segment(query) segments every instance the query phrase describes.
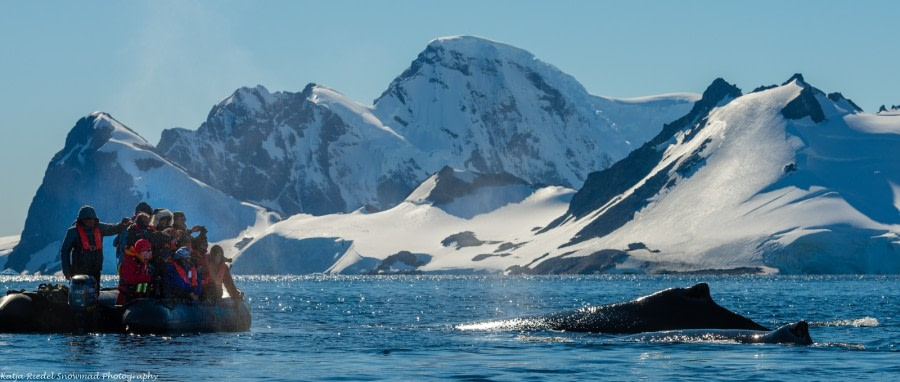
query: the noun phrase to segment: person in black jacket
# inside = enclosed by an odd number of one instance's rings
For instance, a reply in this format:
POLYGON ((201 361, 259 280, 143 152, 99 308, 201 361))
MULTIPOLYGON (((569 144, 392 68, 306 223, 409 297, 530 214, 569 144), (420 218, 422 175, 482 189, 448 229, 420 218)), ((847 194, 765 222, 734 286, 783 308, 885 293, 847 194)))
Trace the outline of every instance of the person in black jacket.
POLYGON ((83 274, 93 276, 95 280, 95 290, 99 295, 99 285, 103 259, 103 236, 115 235, 125 230, 129 223, 129 219, 125 218, 118 224, 101 223, 93 207, 85 205, 80 209, 77 219, 67 231, 60 250, 60 256, 63 273, 66 279, 71 279, 74 275, 83 274))
MULTIPOLYGON (((118 235, 113 242, 116 247, 117 266, 120 266, 123 258, 125 249, 134 245, 139 238, 126 242, 127 236, 130 235, 131 227, 118 235)), ((137 224, 139 219, 138 218, 139 214, 144 213, 147 217, 146 223, 141 226, 145 226, 149 225, 149 217, 152 213, 152 208, 148 203, 141 201, 136 205, 134 214, 131 218, 131 221, 137 224)))

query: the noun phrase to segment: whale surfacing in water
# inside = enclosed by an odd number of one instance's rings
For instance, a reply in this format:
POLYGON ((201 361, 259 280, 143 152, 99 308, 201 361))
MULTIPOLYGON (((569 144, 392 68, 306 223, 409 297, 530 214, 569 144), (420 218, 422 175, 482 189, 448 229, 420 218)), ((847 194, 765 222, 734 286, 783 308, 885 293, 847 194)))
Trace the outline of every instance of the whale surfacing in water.
POLYGON ((662 343, 669 342, 730 342, 746 344, 776 344, 809 345, 813 343, 808 330, 808 324, 804 320, 794 323, 784 325, 772 331, 767 331, 732 329, 696 329, 678 330, 644 333, 623 337, 622 340, 629 341, 662 343))
POLYGON ((630 301, 612 304, 588 307, 547 315, 461 325, 457 328, 464 330, 549 330, 619 334, 627 334, 688 329, 737 329, 761 331, 769 331, 769 329, 749 319, 722 307, 713 301, 710 295, 709 286, 705 283, 700 283, 688 288, 670 288, 630 301))

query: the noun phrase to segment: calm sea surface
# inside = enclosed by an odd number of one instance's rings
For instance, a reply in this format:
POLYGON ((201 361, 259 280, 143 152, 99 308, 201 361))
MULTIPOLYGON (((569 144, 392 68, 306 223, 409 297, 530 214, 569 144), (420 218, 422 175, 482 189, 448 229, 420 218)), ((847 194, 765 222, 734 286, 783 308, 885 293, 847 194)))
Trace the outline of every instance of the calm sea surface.
MULTIPOLYGON (((238 277, 238 284, 251 300, 254 324, 248 333, 195 334, 171 336, 101 335, 42 335, 0 334, 0 379, 93 380, 302 380, 686 380, 794 381, 799 380, 900 380, 900 276, 733 277, 707 276, 612 276, 568 277, 431 276, 363 277, 315 276, 238 277), (462 331, 455 328, 457 324, 543 313, 628 300, 670 287, 684 287, 707 281, 718 304, 771 327, 801 319, 809 320, 814 346, 756 345, 721 343, 647 343, 619 341, 615 336, 583 333, 462 331)), ((3 289, 34 289, 38 284, 63 280, 3 276, 0 280, 3 289)), ((113 286, 116 281, 104 279, 104 286, 113 286)))

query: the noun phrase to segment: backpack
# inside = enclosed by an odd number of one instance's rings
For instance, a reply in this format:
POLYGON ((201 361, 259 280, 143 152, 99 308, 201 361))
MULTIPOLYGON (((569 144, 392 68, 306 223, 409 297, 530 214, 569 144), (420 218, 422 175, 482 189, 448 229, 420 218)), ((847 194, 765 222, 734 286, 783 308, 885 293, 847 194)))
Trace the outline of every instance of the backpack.
POLYGON ((43 298, 52 304, 57 305, 68 305, 69 295, 69 289, 67 286, 59 284, 40 284, 36 293, 39 296, 43 298))

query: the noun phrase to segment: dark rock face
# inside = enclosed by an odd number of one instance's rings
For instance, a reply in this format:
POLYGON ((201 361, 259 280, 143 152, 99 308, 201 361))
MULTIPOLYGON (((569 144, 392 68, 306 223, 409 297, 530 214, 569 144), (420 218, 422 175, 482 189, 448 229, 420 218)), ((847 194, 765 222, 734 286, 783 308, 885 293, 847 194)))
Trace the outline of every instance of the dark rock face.
MULTIPOLYGON (((661 133, 625 158, 607 169, 589 174, 584 186, 574 195, 567 213, 550 224, 544 231, 551 229, 572 217, 579 219, 597 210, 647 176, 662 159, 663 151, 658 147, 671 139, 679 132, 698 126, 705 125, 704 119, 713 108, 741 95, 740 89, 720 79, 716 79, 707 89, 700 100, 696 102, 690 113, 670 124, 665 125, 661 133)), ((605 213, 603 218, 594 221, 577 234, 572 243, 576 243, 590 238, 603 236, 622 226, 633 218, 635 212, 647 204, 646 200, 667 185, 669 167, 658 173, 625 200, 618 203, 605 213)), ((692 138, 695 134, 689 135, 686 139, 692 138)))
POLYGON ((802 74, 797 73, 788 80, 783 85, 796 81, 798 85, 804 87, 800 95, 786 105, 781 112, 783 116, 787 119, 795 120, 810 117, 815 123, 819 123, 825 120, 825 116, 821 106, 816 98, 817 93, 825 96, 823 92, 813 87, 804 81, 802 74))
POLYGON ((848 102, 853 108, 852 112, 863 112, 863 109, 856 104, 851 100, 845 97, 839 92, 835 92, 833 93, 829 93, 827 97, 832 101, 836 103, 844 100, 848 102))
POLYGON ((892 105, 890 109, 887 108, 886 105, 881 105, 878 112, 880 113, 885 112, 894 112, 900 110, 900 106, 896 105, 892 105))
POLYGON ((437 205, 446 204, 454 201, 455 199, 475 193, 480 189, 488 187, 496 187, 510 185, 528 185, 525 181, 510 174, 505 173, 497 174, 475 174, 474 179, 470 182, 461 179, 455 175, 456 170, 449 167, 445 167, 437 173, 437 184, 429 196, 428 200, 437 205))
POLYGON ((407 201, 418 204, 430 204, 453 216, 469 219, 475 216, 493 211, 509 204, 522 202, 538 188, 521 179, 506 173, 494 174, 483 174, 470 171, 459 171, 449 167, 445 167, 413 193, 407 201))
POLYGON ((793 100, 782 109, 782 115, 787 119, 801 119, 809 116, 814 122, 818 123, 825 120, 824 112, 815 97, 814 91, 811 87, 807 87, 793 100))
MULTIPOLYGON (((323 214, 348 210, 348 202, 343 198, 340 187, 329 174, 341 171, 334 158, 345 144, 338 142, 345 138, 359 140, 349 125, 333 112, 308 100, 314 84, 310 84, 300 93, 283 93, 269 94, 263 87, 238 89, 228 100, 214 107, 205 123, 195 132, 180 129, 164 130, 159 146, 159 151, 188 170, 195 177, 239 199, 262 204, 288 215, 303 212, 314 214, 323 214), (310 141, 319 143, 310 147, 310 141)), ((411 190, 413 186, 403 182, 405 178, 391 179, 394 188, 411 190)), ((397 191, 384 193, 385 198, 396 198, 397 191)))
POLYGON ((415 269, 428 264, 430 261, 430 256, 426 255, 417 255, 407 251, 402 251, 385 258, 380 265, 371 273, 375 274, 398 273, 421 273, 415 270, 415 269), (400 271, 391 271, 397 264, 402 264, 402 268, 411 268, 410 270, 400 271))
POLYGON ((465 231, 451 235, 442 240, 441 244, 446 247, 453 246, 459 249, 466 247, 475 247, 487 244, 495 244, 498 242, 492 241, 483 241, 478 239, 472 231, 465 231))
POLYGON ((707 269, 691 271, 662 271, 655 273, 662 275, 689 275, 712 276, 728 275, 728 276, 751 275, 755 275, 764 274, 764 269, 757 267, 736 267, 738 268, 720 269, 707 269))
POLYGON ((566 258, 566 254, 545 260, 538 264, 534 268, 530 268, 518 266, 511 267, 506 271, 511 274, 594 274, 603 273, 608 270, 615 267, 615 264, 624 262, 629 256, 624 251, 607 249, 599 251, 587 256, 566 258))
POLYGON ((479 262, 491 257, 506 257, 512 255, 509 253, 495 253, 493 254, 479 254, 472 258, 473 263, 474 262, 479 262))

